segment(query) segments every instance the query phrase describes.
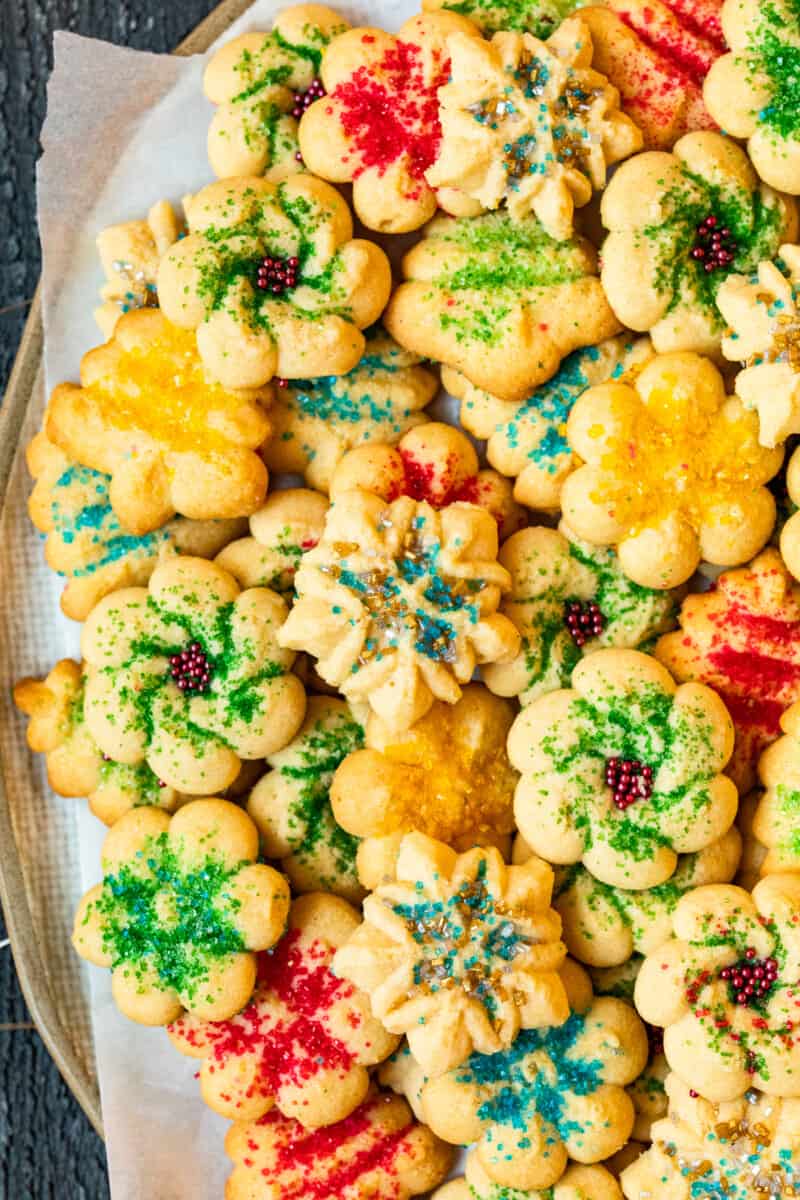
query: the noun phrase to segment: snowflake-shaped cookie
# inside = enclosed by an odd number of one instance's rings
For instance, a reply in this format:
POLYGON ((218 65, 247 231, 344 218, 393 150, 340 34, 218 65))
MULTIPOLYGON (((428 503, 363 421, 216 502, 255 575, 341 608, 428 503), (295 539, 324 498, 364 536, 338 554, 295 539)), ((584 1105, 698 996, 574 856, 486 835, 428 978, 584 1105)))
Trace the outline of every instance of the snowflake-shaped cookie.
POLYGON ((562 482, 577 464, 566 437, 566 423, 575 401, 588 388, 626 374, 653 355, 649 339, 619 336, 578 351, 566 358, 553 378, 539 387, 520 404, 511 404, 475 386, 460 372, 444 367, 442 379, 446 391, 460 400, 460 420, 465 429, 476 437, 487 439, 487 460, 501 474, 514 478, 514 498, 521 504, 546 512, 559 510, 562 482))
MULTIPOLYGON (((265 857, 279 859, 296 892, 330 891, 357 904, 364 895, 356 870, 358 839, 339 825, 331 809, 330 793, 334 774, 340 764, 363 745, 364 733, 345 701, 333 697, 309 696, 304 723, 288 746, 266 757, 271 769, 256 785, 250 795, 247 807, 260 832, 265 857)), ((370 798, 361 793, 361 803, 370 798)))
POLYGON ((267 472, 256 451, 270 434, 268 389, 229 390, 208 379, 192 335, 170 324, 158 309, 139 309, 121 317, 109 342, 88 352, 81 361, 81 386, 63 382, 52 393, 45 422, 45 434, 71 461, 111 476, 107 499, 125 531, 139 536, 156 531, 177 513, 197 519, 247 517, 263 503, 267 485, 267 472))
POLYGON ((609 233, 602 247, 602 280, 609 302, 620 321, 630 328, 649 333, 657 352, 692 351, 718 356, 725 325, 715 302, 721 285, 730 274, 751 274, 761 261, 773 259, 781 244, 793 240, 797 225, 796 202, 760 184, 745 154, 733 141, 713 132, 693 132, 679 139, 671 154, 653 151, 637 155, 618 168, 602 199, 602 219, 609 233))
POLYGON ((800 1191, 800 1102, 795 1099, 777 1099, 752 1087, 739 1099, 713 1104, 673 1073, 665 1081, 670 1113, 652 1126, 653 1145, 621 1173, 621 1183, 626 1200, 717 1200, 788 1200, 800 1191))
POLYGON ((518 650, 518 634, 509 620, 497 613, 502 591, 508 587, 509 575, 497 562, 497 523, 476 505, 458 502, 439 511, 405 496, 389 504, 373 494, 358 490, 341 494, 329 511, 320 545, 306 553, 296 577, 297 599, 280 634, 280 644, 315 655, 320 676, 351 700, 365 702, 398 732, 410 728, 438 698, 453 704, 461 695, 460 684, 470 681, 476 664, 511 657, 518 650))
POLYGON ((367 333, 364 355, 348 374, 292 382, 278 389, 271 412, 273 435, 264 450, 264 458, 271 471, 303 474, 309 485, 327 493, 333 472, 341 458, 354 447, 374 443, 395 444, 409 429, 425 420, 423 410, 438 391, 438 380, 432 372, 423 366, 421 358, 398 346, 379 326, 367 333))
POLYGON ((268 866, 257 863, 259 834, 243 810, 226 800, 193 800, 172 817, 153 807, 134 809, 119 819, 107 835, 102 850, 103 880, 84 895, 76 914, 72 941, 77 953, 95 965, 112 969, 112 994, 122 1014, 143 1025, 165 1025, 177 1019, 183 1009, 211 1020, 225 1020, 248 1002, 256 982, 256 951, 269 949, 283 933, 289 908, 289 885, 283 876, 268 866))
POLYGON ((438 91, 447 81, 451 69, 447 45, 449 35, 456 33, 479 40, 478 28, 465 17, 446 11, 416 15, 404 23, 396 36, 375 28, 355 28, 335 39, 324 54, 320 75, 327 95, 313 103, 301 119, 299 133, 301 153, 310 171, 335 183, 353 183, 353 207, 366 227, 386 233, 401 233, 417 229, 436 213, 437 197, 424 176, 438 154, 441 136, 438 91))
POLYGON ((361 446, 348 452, 337 465, 330 482, 330 493, 332 501, 342 492, 361 487, 391 501, 403 495, 426 502, 437 510, 458 501, 475 504, 489 512, 496 520, 501 538, 506 538, 527 521, 523 511, 515 502, 509 482, 493 470, 479 468, 478 455, 468 437, 460 430, 448 424, 430 421, 416 426, 401 437, 396 446, 380 442, 361 446))
POLYGON ((491 691, 504 696, 518 696, 524 705, 555 689, 568 686, 572 671, 583 656, 600 648, 637 648, 647 643, 657 634, 675 625, 679 593, 642 587, 626 577, 613 550, 589 545, 560 530, 537 526, 522 530, 509 539, 500 550, 499 560, 513 578, 510 592, 500 610, 511 619, 522 637, 520 653, 509 663, 484 666, 482 677, 491 691))
POLYGON ((305 693, 299 679, 289 673, 294 656, 279 647, 276 636, 288 610, 281 597, 265 588, 241 590, 233 577, 217 565, 200 559, 177 557, 157 567, 147 588, 128 588, 108 595, 93 609, 83 629, 82 648, 86 672, 84 711, 87 728, 102 752, 117 761, 134 765, 146 762, 161 780, 187 794, 209 795, 229 786, 239 774, 243 760, 260 759, 289 743, 301 723, 305 708, 305 693))
POLYGON ((189 233, 162 257, 158 274, 159 299, 164 313, 176 325, 196 332, 199 355, 212 376, 228 387, 261 387, 275 377, 293 379, 345 373, 355 367, 365 348, 362 331, 380 316, 391 288, 391 271, 385 253, 373 243, 352 237, 352 219, 346 203, 331 185, 307 175, 296 175, 276 185, 260 177, 240 177, 211 184, 184 202, 189 233))
POLYGON ((766 549, 748 566, 721 574, 712 590, 685 598, 680 615, 681 630, 662 636, 653 652, 679 682, 694 680, 710 685, 723 699, 734 722, 736 741, 728 771, 742 795, 755 786, 757 764, 762 751, 779 736, 781 714, 800 697, 800 589, 790 576, 776 549, 766 549))
POLYGON ((555 242, 534 217, 515 223, 505 210, 466 219, 441 216, 429 223, 420 242, 407 253, 402 263, 405 282, 396 288, 382 320, 393 337, 406 348, 461 371, 474 385, 508 401, 520 401, 556 373, 563 358, 581 346, 594 345, 620 331, 596 274, 595 249, 584 239, 555 242))
POLYGON ((571 1164, 554 1188, 543 1191, 500 1186, 492 1181, 483 1167, 477 1154, 473 1151, 467 1154, 464 1177, 450 1181, 433 1193, 432 1200, 622 1200, 622 1194, 614 1177, 605 1167, 597 1165, 587 1166, 571 1164))
POLYGON ((329 500, 320 493, 305 488, 289 488, 270 493, 263 506, 250 518, 250 536, 231 541, 216 557, 215 562, 233 575, 242 588, 267 587, 277 592, 289 602, 293 597, 295 575, 304 555, 317 544, 322 534, 329 500))
POLYGON ((182 1053, 203 1061, 198 1074, 203 1098, 214 1111, 231 1120, 256 1121, 275 1105, 282 1114, 311 1129, 330 1125, 346 1117, 364 1101, 370 1084, 367 1068, 389 1056, 398 1042, 371 1016, 367 997, 345 981, 335 978, 330 969, 334 954, 358 926, 358 914, 344 900, 320 893, 293 901, 286 933, 272 950, 259 956, 256 989, 246 1008, 224 1021, 211 1021, 186 1013, 167 1029, 173 1045, 182 1053))
POLYGON ((370 716, 365 733, 366 748, 350 754, 337 768, 330 791, 335 818, 352 837, 362 839, 357 856, 358 876, 370 891, 395 876, 398 852, 404 836, 414 830, 447 843, 459 852, 476 845, 495 845, 505 854, 513 827, 513 792, 518 777, 507 759, 506 738, 514 716, 512 707, 475 682, 465 686, 460 699, 453 706, 439 701, 405 734, 399 736, 374 713, 370 716))
POLYGON ((633 1103, 624 1090, 643 1069, 649 1051, 644 1026, 629 1003, 606 997, 593 999, 587 975, 568 959, 562 970, 570 1001, 569 1017, 556 1026, 521 1031, 511 1046, 492 1054, 473 1054, 463 1065, 426 1083, 422 1093, 423 1113, 435 1134, 455 1144, 478 1143, 474 1151, 487 1177, 503 1188, 548 1189, 562 1178, 570 1158, 583 1165, 597 1163, 619 1150, 629 1138, 634 1119, 633 1103))
POLYGON ((635 1004, 644 1019, 664 1028, 664 1048, 671 1069, 706 1098, 715 1102, 740 1099, 750 1087, 758 1087, 773 1096, 800 1097, 800 1039, 797 1028, 800 992, 800 878, 790 873, 763 877, 751 894, 736 886, 720 884, 697 888, 680 899, 673 915, 674 938, 645 958, 636 981, 635 1004))
MULTIPOLYGON (((454 212, 460 214, 463 195, 477 202, 483 211, 506 205, 515 221, 534 214, 553 238, 566 239, 573 233, 574 210, 587 204, 595 192, 605 187, 608 166, 642 149, 642 136, 636 125, 619 109, 619 93, 592 66, 592 39, 588 28, 578 16, 567 19, 545 43, 528 33, 498 32, 489 42, 460 34, 449 36, 447 46, 451 60, 449 81, 438 91, 442 137, 438 158, 425 174, 429 184, 438 189, 456 189, 454 212)), ((444 208, 451 208, 447 190, 439 198, 444 208)))
POLYGON ((668 672, 654 659, 634 650, 607 649, 587 656, 574 668, 571 688, 545 694, 524 708, 513 724, 508 741, 509 758, 522 774, 515 797, 516 825, 531 848, 553 862, 566 865, 580 862, 602 883, 629 889, 647 888, 666 882, 677 867, 678 854, 696 852, 714 843, 729 829, 735 817, 738 798, 734 783, 722 774, 733 747, 733 725, 722 702, 711 689, 695 682, 677 687, 668 672))
POLYGON ((719 566, 735 566, 752 558, 768 540, 775 520, 775 500, 764 485, 779 471, 783 451, 759 446, 757 415, 746 410, 739 398, 727 396, 722 376, 709 360, 696 354, 661 354, 646 364, 633 382, 613 382, 587 390, 573 407, 567 429, 570 445, 584 463, 564 482, 561 498, 564 518, 574 533, 594 545, 616 545, 621 566, 630 578, 644 587, 671 588, 688 581, 702 559, 719 566))
POLYGON ((364 922, 334 957, 334 971, 369 993, 373 1012, 392 1033, 406 1033, 412 1055, 430 1076, 457 1067, 474 1051, 490 1055, 510 1045, 521 1030, 565 1021, 569 1011, 565 990, 557 972, 566 952, 560 939, 560 921, 550 906, 553 875, 547 864, 533 857, 524 865, 507 867, 496 848, 476 848, 459 855, 442 842, 414 832, 405 836, 398 851, 395 881, 382 884, 363 901, 364 922))
POLYGON ((217 50, 206 66, 203 83, 206 96, 217 107, 208 132, 208 158, 216 177, 263 176, 274 184, 303 169, 297 136, 298 120, 309 104, 322 93, 319 71, 323 52, 331 39, 349 28, 340 13, 315 3, 295 5, 280 12, 270 32, 249 32, 236 37, 217 50))
POLYGON ((171 204, 162 199, 149 210, 146 219, 130 221, 110 226, 101 231, 96 240, 100 261, 106 280, 100 290, 101 303, 94 311, 94 317, 105 339, 111 338, 121 315, 138 308, 156 307, 158 303, 156 280, 160 257, 180 236, 181 224, 171 204))
POLYGON ((780 725, 783 735, 763 752, 758 765, 758 775, 764 790, 759 799, 753 815, 751 834, 767 849, 760 866, 760 873, 800 871, 800 702, 796 702, 780 717, 780 725))

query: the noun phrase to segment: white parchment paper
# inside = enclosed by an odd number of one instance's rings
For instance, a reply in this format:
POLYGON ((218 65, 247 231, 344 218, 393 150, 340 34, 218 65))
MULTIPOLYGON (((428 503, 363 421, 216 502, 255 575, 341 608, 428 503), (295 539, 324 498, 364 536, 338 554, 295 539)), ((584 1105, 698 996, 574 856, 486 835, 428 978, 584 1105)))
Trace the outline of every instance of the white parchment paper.
MULTIPOLYGON (((212 111, 201 86, 205 57, 185 59, 139 53, 67 33, 57 33, 38 175, 39 221, 43 252, 43 303, 47 391, 62 380, 77 380, 81 355, 100 340, 92 315, 101 279, 94 238, 106 225, 143 216, 154 202, 165 197, 175 202, 213 179, 206 158, 206 134, 212 111)), ((194 1076, 197 1064, 174 1053, 163 1031, 134 1026, 119 1015, 111 999, 108 973, 92 969, 89 973, 94 1047, 100 1083, 113 1200, 221 1200, 230 1166, 222 1150, 226 1124, 203 1105, 194 1076)), ((26 672, 44 674, 58 657, 77 653, 79 631, 57 612, 58 581, 44 569, 34 534, 24 524, 24 498, 28 485, 21 460, 15 464, 12 501, 6 514, 8 534, 20 540, 24 571, 16 583, 19 631, 5 630, 11 677, 26 672)), ((60 814, 59 832, 69 840, 69 874, 61 862, 45 900, 52 908, 60 955, 68 956, 67 933, 76 896, 99 879, 99 852, 104 831, 80 803, 49 798, 60 814)), ((353 24, 378 24, 392 32, 417 11, 415 0, 373 0, 342 4, 333 3, 353 24)), ((225 35, 269 28, 282 3, 259 0, 225 35)), ((22 723, 12 721, 13 753, 23 760, 22 723)), ((70 961, 75 989, 85 986, 86 969, 70 961)), ((56 856, 51 845, 42 853, 44 877, 56 856)), ((42 413, 31 412, 26 433, 34 433, 42 413)), ((45 793, 39 773, 37 791, 45 793)))

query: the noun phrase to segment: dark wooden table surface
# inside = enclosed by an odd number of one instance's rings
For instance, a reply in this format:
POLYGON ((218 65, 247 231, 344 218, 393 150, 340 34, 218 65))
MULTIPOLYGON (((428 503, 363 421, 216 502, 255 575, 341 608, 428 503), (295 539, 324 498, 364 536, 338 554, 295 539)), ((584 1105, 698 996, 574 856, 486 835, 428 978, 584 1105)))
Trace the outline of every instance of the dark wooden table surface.
MULTIPOLYGON (((51 63, 53 30, 66 29, 138 48, 159 51, 171 50, 214 6, 217 0, 0 0, 0 396, 4 391, 41 267, 36 227, 34 176, 39 147, 38 137, 45 110, 45 86, 51 63)), ((108 1190, 103 1147, 66 1088, 33 1027, 18 986, 9 949, 0 949, 0 1200, 107 1200, 108 1190)), ((0 941, 6 937, 0 921, 0 941)))

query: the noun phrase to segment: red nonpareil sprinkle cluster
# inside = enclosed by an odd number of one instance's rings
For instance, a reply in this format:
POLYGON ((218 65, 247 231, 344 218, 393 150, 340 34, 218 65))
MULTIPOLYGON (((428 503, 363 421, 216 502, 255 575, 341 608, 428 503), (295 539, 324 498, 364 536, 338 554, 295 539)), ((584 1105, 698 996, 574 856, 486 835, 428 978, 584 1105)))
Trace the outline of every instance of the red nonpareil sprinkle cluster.
POLYGON ((622 759, 618 757, 613 757, 606 760, 605 773, 605 783, 612 790, 614 806, 623 811, 638 800, 649 799, 653 790, 653 768, 638 760, 622 759))
POLYGON ((567 600, 564 605, 564 623, 566 628, 576 645, 581 649, 587 641, 602 634, 606 624, 606 619, 598 604, 593 601, 585 603, 578 600, 567 600))
POLYGON ((213 674, 213 668, 199 642, 194 641, 181 651, 171 656, 169 660, 171 677, 181 691, 197 694, 205 692, 210 685, 213 674))
POLYGON ((269 291, 275 295, 281 295, 285 292, 296 287, 299 279, 299 259, 295 255, 284 259, 272 256, 265 256, 260 262, 258 266, 256 281, 258 288, 264 291, 269 291))
POLYGON ((774 957, 759 959, 755 948, 747 947, 744 958, 720 970, 720 977, 728 983, 732 1000, 738 1005, 755 1005, 766 999, 772 990, 777 980, 778 964, 774 957))
POLYGON ((701 265, 707 274, 728 267, 733 263, 738 248, 729 227, 719 227, 718 217, 710 213, 696 228, 696 236, 690 256, 701 265))
POLYGON ((320 78, 315 78, 307 89, 300 91, 294 93, 291 114, 294 118, 299 120, 311 104, 325 96, 326 93, 320 78))

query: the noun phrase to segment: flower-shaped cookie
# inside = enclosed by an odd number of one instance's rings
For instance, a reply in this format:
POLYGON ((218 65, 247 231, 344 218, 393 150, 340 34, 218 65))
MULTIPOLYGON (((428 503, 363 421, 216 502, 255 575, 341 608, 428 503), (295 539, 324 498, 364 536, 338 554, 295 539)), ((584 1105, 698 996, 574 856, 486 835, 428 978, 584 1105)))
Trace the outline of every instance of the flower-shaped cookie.
POLYGON ((800 1191, 800 1100, 777 1100, 752 1087, 741 1099, 715 1104, 698 1096, 695 1090, 673 1073, 665 1081, 670 1113, 652 1127, 653 1145, 624 1170, 620 1180, 626 1200, 717 1200, 788 1200, 800 1191))
POLYGON ((116 761, 134 765, 144 762, 170 786, 188 794, 209 796, 229 786, 240 772, 242 760, 260 759, 289 743, 301 724, 305 708, 305 693, 299 679, 289 673, 294 656, 279 647, 276 636, 287 610, 282 598, 265 588, 240 589, 232 575, 203 559, 177 557, 157 567, 147 588, 128 588, 109 594, 95 607, 84 626, 81 643, 86 672, 84 715, 87 727, 102 752, 116 761))
POLYGON ((334 469, 345 453, 356 446, 375 443, 395 444, 409 429, 426 419, 421 411, 434 397, 439 386, 436 376, 422 365, 419 357, 398 346, 379 326, 367 333, 364 355, 352 370, 345 375, 297 381, 279 389, 270 413, 274 433, 263 453, 269 470, 302 474, 310 485, 327 493, 334 469))
POLYGON ((513 30, 530 33, 539 38, 546 38, 579 5, 575 0, 423 0, 422 11, 433 12, 443 8, 458 12, 469 17, 482 32, 491 34, 501 30, 513 30))
POLYGON ((84 717, 84 681, 80 664, 67 658, 57 663, 44 680, 25 678, 15 685, 13 695, 16 706, 30 718, 27 733, 28 744, 33 751, 44 753, 49 784, 57 794, 69 797, 87 797, 91 811, 107 825, 111 825, 133 807, 152 805, 172 812, 184 798, 159 779, 145 762, 132 765, 113 760, 102 753, 88 730, 84 717))
POLYGON ((557 511, 560 507, 561 488, 565 478, 577 465, 566 437, 566 423, 575 401, 587 388, 622 376, 653 355, 649 340, 619 336, 575 352, 564 360, 556 374, 520 404, 511 404, 476 387, 461 373, 446 367, 441 375, 446 391, 460 400, 460 420, 465 429, 476 437, 487 439, 487 459, 500 474, 514 478, 514 498, 521 504, 544 511, 557 511))
POLYGON ((611 998, 593 998, 587 975, 568 959, 562 971, 571 1003, 567 1021, 543 1029, 523 1030, 510 1047, 491 1054, 473 1054, 463 1065, 425 1084, 421 1101, 426 1120, 437 1135, 455 1144, 477 1142, 476 1157, 487 1176, 502 1188, 549 1189, 562 1178, 570 1157, 580 1164, 595 1164, 619 1150, 627 1140, 635 1120, 632 1101, 624 1090, 643 1069, 649 1051, 644 1026, 629 1003, 611 998))
POLYGON ((444 842, 461 852, 475 845, 496 845, 504 854, 509 848, 509 836, 513 831, 513 793, 518 777, 507 759, 506 738, 514 716, 512 707, 476 683, 469 683, 453 706, 439 701, 404 735, 399 736, 376 715, 371 715, 365 730, 366 748, 349 755, 336 770, 330 793, 335 818, 346 831, 362 840, 357 857, 358 876, 370 891, 395 876, 397 856, 404 835, 415 830, 444 842))
POLYGON ((780 719, 780 725, 783 735, 765 750, 758 764, 759 779, 764 789, 754 811, 751 830, 753 837, 766 848, 766 854, 759 866, 761 874, 788 871, 800 871, 800 702, 796 702, 784 712, 780 719))
POLYGON ((121 315, 138 308, 156 307, 158 303, 156 284, 158 265, 161 255, 180 237, 181 225, 173 208, 167 200, 161 200, 150 209, 146 219, 131 221, 107 227, 97 236, 96 243, 106 281, 100 290, 101 305, 94 310, 94 317, 105 339, 111 338, 121 315))
POLYGON ((358 926, 359 916, 344 900, 321 893, 300 898, 292 904, 286 934, 270 952, 259 956, 256 989, 247 1007, 225 1021, 212 1021, 186 1013, 167 1029, 173 1045, 183 1054, 202 1060, 199 1076, 203 1098, 213 1110, 232 1120, 256 1121, 275 1105, 282 1114, 311 1129, 341 1121, 364 1101, 369 1087, 368 1067, 390 1055, 397 1043, 370 1014, 368 998, 347 982, 337 979, 329 970, 334 954, 358 926))
POLYGON ((436 194, 426 182, 425 173, 437 156, 440 140, 438 89, 447 82, 450 70, 447 42, 449 35, 459 33, 478 41, 478 29, 468 18, 446 11, 417 15, 405 23, 396 36, 375 28, 354 28, 333 40, 323 57, 321 76, 326 95, 311 105, 300 120, 299 137, 302 156, 311 172, 337 183, 353 182, 353 207, 366 227, 386 233, 401 233, 417 229, 436 213, 436 194))
POLYGON ((484 509, 459 501, 439 511, 405 496, 388 504, 372 493, 357 490, 341 494, 329 511, 322 541, 305 555, 296 577, 297 599, 280 634, 280 644, 315 655, 320 676, 352 701, 366 702, 397 732, 403 732, 428 711, 435 698, 455 704, 478 663, 508 659, 518 651, 519 637, 510 621, 497 613, 502 591, 509 586, 509 574, 497 562, 497 524, 484 509))
POLYGON ((743 150, 718 133, 701 131, 685 135, 677 142, 672 153, 646 152, 619 166, 601 201, 603 223, 610 232, 602 247, 602 282, 612 308, 621 322, 634 330, 649 331, 657 352, 690 351, 718 355, 725 324, 715 304, 721 283, 732 273, 751 274, 762 260, 773 258, 781 244, 793 240, 797 227, 796 202, 760 184, 743 150))
POLYGON ((363 901, 364 922, 334 957, 334 971, 369 993, 373 1012, 392 1033, 406 1033, 413 1057, 431 1077, 458 1066, 474 1051, 491 1055, 510 1045, 522 1030, 564 1022, 570 1010, 558 971, 566 953, 560 938, 560 921, 550 906, 553 875, 549 866, 535 857, 523 865, 506 867, 497 848, 476 848, 459 855, 444 843, 414 832, 404 837, 397 856, 396 881, 382 884, 363 901))
POLYGON ((779 542, 782 559, 794 578, 800 580, 800 514, 798 510, 800 506, 800 450, 796 448, 793 452, 786 467, 785 476, 785 509, 781 514, 785 519, 780 532, 779 542))
POLYGON ((466 1160, 464 1177, 453 1180, 434 1192, 431 1200, 622 1200, 622 1194, 614 1177, 605 1167, 597 1165, 590 1166, 570 1165, 554 1188, 543 1191, 510 1187, 505 1189, 493 1182, 484 1169, 475 1151, 469 1153, 466 1160))
POLYGON ((742 363, 744 368, 736 376, 735 387, 745 406, 756 411, 759 419, 759 439, 762 445, 771 447, 783 443, 791 434, 800 433, 800 312, 798 308, 800 293, 800 245, 785 245, 780 248, 779 262, 761 262, 754 277, 731 275, 718 290, 717 305, 730 328, 721 345, 726 359, 742 363))
POLYGON ((556 243, 533 217, 514 223, 505 211, 469 218, 439 217, 427 225, 424 238, 405 255, 403 269, 406 281, 395 290, 383 318, 386 328, 402 346, 460 371, 475 385, 507 401, 520 401, 554 374, 565 356, 583 346, 592 345, 619 332, 620 326, 613 314, 595 272, 596 258, 592 246, 581 238, 556 243))
POLYGON ((64 615, 82 622, 97 602, 110 592, 120 587, 146 585, 159 561, 178 552, 210 558, 247 528, 243 519, 196 521, 178 517, 152 532, 137 537, 123 529, 109 502, 110 477, 70 460, 42 431, 33 438, 26 451, 27 465, 36 482, 28 503, 29 516, 38 530, 45 535, 45 557, 49 566, 67 579, 60 600, 64 615))
POLYGON ((644 588, 628 579, 612 550, 588 545, 558 530, 537 526, 519 531, 502 546, 498 560, 508 569, 512 579, 511 590, 500 609, 518 628, 522 640, 519 654, 509 663, 486 665, 481 674, 488 687, 499 696, 518 696, 524 705, 557 688, 568 687, 572 671, 582 656, 603 647, 637 648, 676 623, 677 597, 674 592, 644 588))
POLYGON ((722 697, 734 722, 736 741, 728 771, 742 795, 755 786, 757 761, 764 748, 779 736, 781 714, 800 697, 800 587, 792 580, 777 551, 769 547, 748 566, 721 574, 711 591, 686 597, 680 613, 681 630, 664 635, 656 644, 655 655, 681 684, 692 679, 710 686, 722 697))
POLYGON ((800 876, 774 873, 761 879, 751 894, 736 886, 722 884, 700 887, 681 898, 673 915, 674 937, 644 959, 635 986, 635 1004, 643 1019, 664 1028, 664 1049, 671 1069, 702 1096, 716 1102, 741 1098, 750 1087, 758 1087, 773 1096, 800 1097, 800 987, 800 876))
POLYGON ((323 93, 318 75, 323 52, 330 40, 348 28, 347 20, 330 8, 314 3, 296 5, 280 11, 270 32, 247 32, 224 44, 209 60, 203 77, 206 97, 217 107, 208 132, 208 158, 215 175, 219 178, 259 174, 276 183, 303 169, 297 136, 298 120, 309 104, 323 93))
MULTIPOLYGON (((296 892, 326 890, 357 903, 364 896, 356 871, 358 840, 338 824, 331 810, 330 791, 335 772, 340 764, 363 745, 364 734, 345 701, 333 697, 309 696, 304 723, 286 747, 266 757, 272 769, 258 782, 249 797, 247 808, 260 833, 265 857, 279 859, 296 892)), ((360 802, 370 801, 371 796, 361 793, 360 802)))
POLYGON ((289 908, 289 887, 285 878, 269 866, 257 863, 258 833, 250 818, 234 804, 220 799, 193 800, 172 817, 155 808, 139 808, 126 813, 106 835, 102 853, 104 879, 85 894, 76 913, 72 942, 78 954, 95 965, 112 969, 112 996, 123 1015, 145 1025, 165 1025, 177 1019, 183 1009, 211 1020, 225 1020, 243 1007, 251 997, 256 980, 256 952, 270 948, 283 933, 289 908))
POLYGON ((606 649, 583 658, 573 672, 571 688, 545 694, 521 710, 508 737, 510 762, 523 773, 515 794, 515 814, 519 830, 533 851, 560 865, 581 862, 594 877, 611 886, 637 890, 665 883, 677 868, 678 854, 698 852, 718 840, 731 827, 739 799, 733 781, 721 774, 733 748, 733 727, 723 703, 710 688, 692 682, 677 687, 666 669, 654 659, 634 650, 606 649))
POLYGON ((383 251, 373 243, 352 237, 352 219, 346 203, 330 185, 307 175, 295 175, 277 185, 258 177, 238 177, 209 185, 185 201, 189 234, 163 256, 158 271, 158 296, 165 315, 179 327, 196 331, 199 355, 212 375, 228 387, 261 387, 275 376, 292 379, 347 373, 362 356, 366 342, 361 331, 380 317, 392 287, 389 263, 383 251))
POLYGON ((268 390, 227 390, 207 377, 192 335, 170 324, 158 309, 139 309, 121 317, 109 342, 88 352, 81 361, 81 386, 63 382, 52 393, 45 423, 45 434, 74 462, 111 476, 107 499, 126 532, 142 536, 158 529, 177 513, 199 520, 248 516, 263 503, 267 485, 267 472, 256 451, 270 434, 268 390))
POLYGON ((631 579, 645 587, 670 588, 688 581, 702 559, 718 566, 735 566, 748 560, 766 543, 775 522, 775 500, 764 485, 780 468, 783 451, 759 446, 757 415, 745 410, 740 399, 726 396, 723 378, 711 362, 697 354, 663 354, 648 362, 633 383, 612 382, 587 390, 574 406, 566 428, 572 449, 585 462, 563 484, 561 500, 565 520, 576 535, 595 545, 616 545, 621 566, 631 579))
POLYGON ((704 83, 704 100, 711 115, 730 136, 747 140, 748 154, 759 176, 769 185, 795 195, 800 194, 800 81, 797 74, 800 61, 800 28, 797 10, 792 0, 726 0, 722 10, 722 28, 730 50, 713 65, 704 83))
POLYGON ((273 1109, 257 1122, 233 1124, 226 1137, 224 1149, 235 1165, 225 1189, 226 1200, 332 1200, 405 1200, 427 1193, 447 1176, 454 1153, 424 1126, 413 1120, 408 1104, 398 1096, 372 1091, 358 1108, 344 1120, 313 1132, 273 1109))
POLYGON ((439 196, 443 207, 460 214, 465 195, 487 211, 504 204, 515 221, 534 214, 553 238, 568 239, 573 232, 574 210, 587 204, 595 192, 605 187, 608 166, 642 149, 642 136, 636 125, 619 108, 619 95, 604 76, 592 68, 592 37, 579 15, 566 20, 545 43, 528 33, 499 32, 489 41, 456 33, 447 39, 451 63, 449 81, 438 91, 442 135, 438 158, 425 174, 429 185, 445 191, 439 196))
POLYGON ((511 485, 494 470, 479 468, 478 456, 468 437, 460 430, 448 424, 430 421, 417 426, 405 434, 395 446, 379 442, 357 447, 345 455, 336 467, 330 482, 330 495, 333 500, 344 491, 359 488, 373 492, 390 502, 403 495, 440 509, 459 500, 474 504, 488 511, 496 520, 501 537, 507 537, 524 524, 527 517, 513 499, 511 485))
POLYGON ((316 545, 322 534, 328 506, 328 498, 310 489, 290 488, 270 493, 263 506, 250 518, 250 536, 231 541, 215 558, 217 565, 230 572, 242 587, 269 587, 289 601, 293 592, 295 575, 305 553, 316 545))

